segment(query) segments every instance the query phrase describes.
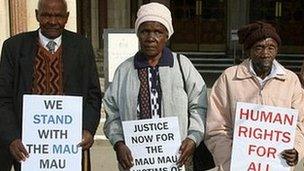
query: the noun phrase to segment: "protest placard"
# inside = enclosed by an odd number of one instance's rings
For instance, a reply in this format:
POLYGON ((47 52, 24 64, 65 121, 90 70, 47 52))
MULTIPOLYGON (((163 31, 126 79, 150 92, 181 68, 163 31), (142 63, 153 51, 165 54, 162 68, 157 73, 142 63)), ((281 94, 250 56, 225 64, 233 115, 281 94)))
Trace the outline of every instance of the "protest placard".
POLYGON ((134 160, 134 165, 129 171, 150 171, 154 170, 161 171, 178 171, 185 169, 182 167, 177 167, 176 163, 179 157, 178 152, 179 148, 181 144, 179 128, 178 119, 177 117, 165 117, 167 118, 144 119, 145 120, 126 121, 122 122, 123 126, 125 142, 130 149, 134 160))
POLYGON ((297 123, 298 111, 293 109, 255 104, 238 102, 236 110, 234 131, 232 152, 231 169, 233 171, 245 170, 248 171, 289 171, 290 169, 285 160, 281 158, 280 153, 286 149, 292 149, 294 145, 295 133, 296 125, 297 123))
POLYGON ((50 170, 54 171, 58 170, 71 171, 81 171, 81 148, 76 145, 81 142, 82 136, 82 97, 70 96, 59 96, 37 95, 24 95, 23 100, 22 141, 26 149, 29 153, 29 157, 23 162, 21 167, 22 171, 50 170))

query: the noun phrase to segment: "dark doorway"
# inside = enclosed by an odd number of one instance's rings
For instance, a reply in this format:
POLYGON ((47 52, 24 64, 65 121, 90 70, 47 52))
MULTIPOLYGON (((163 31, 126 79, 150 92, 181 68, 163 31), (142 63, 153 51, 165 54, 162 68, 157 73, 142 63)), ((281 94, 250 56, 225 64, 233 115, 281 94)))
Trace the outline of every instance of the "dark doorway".
POLYGON ((85 36, 86 37, 91 40, 91 5, 90 1, 88 2, 85 0, 78 0, 76 1, 77 15, 77 33, 78 33, 85 36))
POLYGON ((171 47, 174 51, 194 51, 198 52, 203 51, 225 51, 226 49, 226 0, 171 0, 170 6, 172 14, 173 20, 173 25, 175 32, 171 39, 170 43, 171 47))
POLYGON ((264 20, 269 21, 274 23, 278 29, 282 40, 282 45, 280 49, 280 53, 304 53, 304 11, 304 0, 250 0, 250 21, 259 20, 264 20))

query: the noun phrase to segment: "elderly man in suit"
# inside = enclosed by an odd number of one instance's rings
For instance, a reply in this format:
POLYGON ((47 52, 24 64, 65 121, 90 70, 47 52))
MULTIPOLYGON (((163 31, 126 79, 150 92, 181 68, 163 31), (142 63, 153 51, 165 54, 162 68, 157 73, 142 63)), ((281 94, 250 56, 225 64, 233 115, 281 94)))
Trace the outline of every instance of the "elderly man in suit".
POLYGON ((1 55, 0 74, 0 163, 1 171, 10 171, 13 164, 16 170, 20 170, 20 161, 24 161, 29 155, 21 141, 22 115, 21 109, 22 103, 22 96, 25 94, 62 95, 74 95, 83 97, 83 138, 79 145, 82 146, 83 150, 87 150, 93 145, 93 139, 100 117, 101 93, 92 46, 88 40, 81 36, 64 29, 68 19, 69 14, 65 0, 39 0, 36 12, 36 18, 41 27, 36 31, 19 34, 10 38, 4 42, 1 55))

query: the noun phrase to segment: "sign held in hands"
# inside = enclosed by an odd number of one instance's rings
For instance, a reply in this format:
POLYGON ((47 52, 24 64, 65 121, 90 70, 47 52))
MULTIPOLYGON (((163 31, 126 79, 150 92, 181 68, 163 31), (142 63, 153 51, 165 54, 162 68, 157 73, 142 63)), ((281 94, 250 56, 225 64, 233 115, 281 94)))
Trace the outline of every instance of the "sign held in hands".
POLYGON ((122 121, 123 126, 125 142, 130 149, 134 160, 134 165, 129 171, 146 171, 150 170, 167 171, 179 171, 185 169, 182 167, 178 167, 176 164, 179 158, 179 154, 178 153, 181 143, 179 128, 178 119, 177 117, 169 117, 165 118, 161 118, 149 119, 130 121, 122 121))
POLYGON ((271 170, 289 171, 290 169, 285 160, 281 158, 280 153, 284 150, 293 148, 294 144, 296 125, 297 123, 298 111, 293 109, 285 108, 263 105, 238 102, 236 111, 232 151, 231 170, 263 171, 273 171, 271 170))
POLYGON ((44 170, 50 170, 54 171, 58 170, 73 171, 81 171, 81 147, 76 146, 82 140, 82 97, 70 96, 60 96, 38 95, 24 95, 23 102, 23 112, 22 135, 22 141, 26 149, 29 153, 29 157, 23 162, 21 167, 22 171, 44 170))

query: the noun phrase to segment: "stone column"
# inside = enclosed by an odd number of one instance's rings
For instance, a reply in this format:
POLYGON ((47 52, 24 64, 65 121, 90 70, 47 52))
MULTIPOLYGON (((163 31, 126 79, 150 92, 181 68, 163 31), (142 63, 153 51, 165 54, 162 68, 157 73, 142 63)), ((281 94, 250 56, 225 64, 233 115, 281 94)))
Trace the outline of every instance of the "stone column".
POLYGON ((91 32, 92 32, 91 27, 92 27, 91 22, 91 1, 85 0, 77 0, 77 6, 76 4, 77 12, 77 32, 82 35, 86 37, 87 37, 90 41, 92 37, 91 32))
POLYGON ((130 28, 130 2, 128 1, 116 0, 112 0, 107 2, 108 8, 108 28, 130 28))
POLYGON ((7 0, 0 0, 0 19, 1 23, 0 32, 0 54, 1 52, 2 45, 4 41, 4 40, 8 38, 10 35, 9 18, 9 4, 7 0))
MULTIPOLYGON (((227 6, 227 45, 229 49, 227 50, 232 50, 233 48, 233 44, 231 41, 231 30, 236 30, 240 28, 240 27, 248 22, 249 18, 249 7, 250 1, 248 0, 226 0, 228 1, 227 6)), ((240 48, 239 46, 238 49, 240 48)))
POLYGON ((99 9, 98 2, 100 0, 91 0, 91 38, 92 44, 94 48, 94 50, 98 49, 99 47, 99 42, 101 37, 99 35, 99 18, 98 7, 99 9))
POLYGON ((11 35, 15 35, 19 33, 27 31, 27 13, 26 4, 26 0, 11 0, 9 1, 10 11, 10 21, 11 35))
POLYGON ((227 55, 232 56, 234 59, 235 64, 237 64, 241 62, 245 58, 244 53, 242 49, 242 47, 238 42, 238 41, 233 39, 234 36, 236 32, 240 27, 248 22, 249 18, 249 8, 250 0, 227 0, 227 55))

